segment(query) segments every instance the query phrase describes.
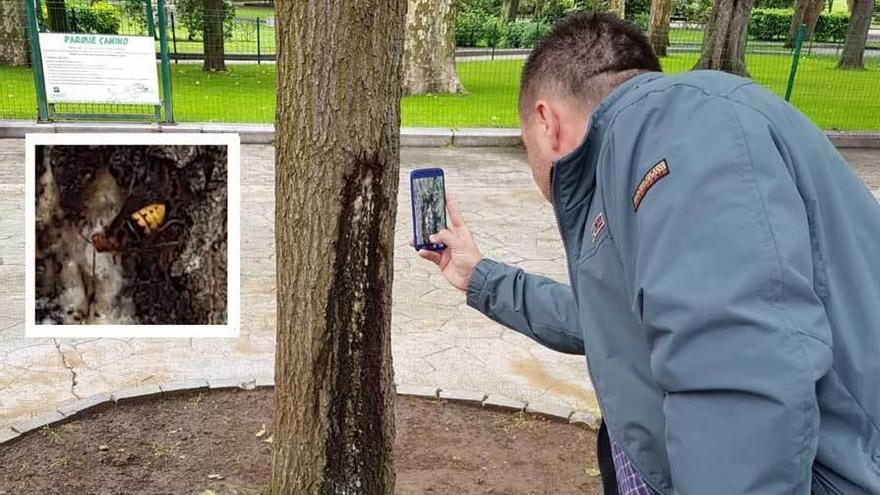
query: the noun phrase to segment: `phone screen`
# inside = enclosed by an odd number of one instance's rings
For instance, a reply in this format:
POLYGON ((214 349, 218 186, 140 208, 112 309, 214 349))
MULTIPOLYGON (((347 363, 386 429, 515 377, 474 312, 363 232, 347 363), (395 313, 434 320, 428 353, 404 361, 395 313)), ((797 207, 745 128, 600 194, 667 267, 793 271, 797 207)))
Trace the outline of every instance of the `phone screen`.
POLYGON ((434 234, 446 228, 445 193, 443 175, 420 177, 413 179, 413 193, 415 236, 415 245, 421 245, 430 244, 429 236, 434 234))

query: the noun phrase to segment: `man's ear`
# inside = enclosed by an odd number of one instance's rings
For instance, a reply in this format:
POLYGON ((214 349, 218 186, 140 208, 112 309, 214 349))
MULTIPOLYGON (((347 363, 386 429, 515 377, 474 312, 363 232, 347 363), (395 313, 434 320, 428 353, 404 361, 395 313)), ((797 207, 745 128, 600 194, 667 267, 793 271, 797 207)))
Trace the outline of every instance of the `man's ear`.
POLYGON ((557 152, 561 149, 561 133, 560 116, 552 106, 546 100, 538 100, 535 105, 535 111, 543 130, 548 143, 552 151, 557 152))

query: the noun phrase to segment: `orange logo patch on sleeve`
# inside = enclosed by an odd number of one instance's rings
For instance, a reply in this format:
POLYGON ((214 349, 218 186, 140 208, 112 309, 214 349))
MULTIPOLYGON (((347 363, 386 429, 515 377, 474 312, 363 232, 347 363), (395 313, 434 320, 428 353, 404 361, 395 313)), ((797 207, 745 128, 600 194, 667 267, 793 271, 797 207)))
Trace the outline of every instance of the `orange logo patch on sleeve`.
POLYGON ((670 172, 669 167, 665 159, 659 162, 647 171, 645 175, 638 185, 632 197, 632 202, 634 211, 638 211, 639 206, 647 193, 659 180, 667 176, 670 172))

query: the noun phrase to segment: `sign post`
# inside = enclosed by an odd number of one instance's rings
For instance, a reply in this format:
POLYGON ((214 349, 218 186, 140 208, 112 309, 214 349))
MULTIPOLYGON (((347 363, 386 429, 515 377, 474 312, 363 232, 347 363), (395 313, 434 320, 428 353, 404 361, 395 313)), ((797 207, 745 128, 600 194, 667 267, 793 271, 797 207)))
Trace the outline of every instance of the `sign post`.
POLYGON ((164 0, 157 0, 160 68, 157 72, 156 33, 151 0, 144 0, 146 7, 148 36, 57 32, 41 32, 34 0, 25 0, 38 111, 39 121, 68 120, 150 120, 172 122, 171 86, 165 22, 164 0), (111 106, 124 105, 153 106, 152 115, 142 113, 58 112, 55 106, 59 104, 66 106, 83 105, 102 105, 111 106), (159 73, 161 74, 162 93, 159 89, 159 73))

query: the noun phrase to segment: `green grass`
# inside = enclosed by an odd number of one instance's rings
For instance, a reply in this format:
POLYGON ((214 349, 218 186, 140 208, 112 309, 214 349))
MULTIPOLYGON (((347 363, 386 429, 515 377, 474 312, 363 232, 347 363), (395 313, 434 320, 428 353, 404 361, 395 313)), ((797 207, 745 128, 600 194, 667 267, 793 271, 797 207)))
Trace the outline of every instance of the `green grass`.
POLYGON ((235 17, 252 18, 257 18, 264 19, 268 17, 275 17, 274 8, 268 7, 244 6, 244 7, 235 7, 235 17))
MULTIPOLYGON (((171 64, 175 119, 181 122, 272 122, 274 118, 275 94, 275 65, 228 65, 227 73, 204 73, 198 64, 171 64)), ((458 73, 468 91, 466 95, 427 95, 405 97, 402 102, 402 125, 407 126, 470 127, 514 127, 518 126, 516 108, 519 75, 523 60, 458 62, 458 73)), ((859 130, 880 130, 880 100, 876 83, 880 74, 880 62, 871 58, 869 69, 862 71, 842 71, 835 68, 836 59, 832 57, 804 57, 801 61, 791 102, 824 129, 859 130)), ((36 113, 32 74, 29 69, 0 67, 0 119, 33 119, 36 113)), ((789 57, 770 55, 749 55, 748 60, 751 76, 780 96, 785 92, 790 62, 789 57)), ((698 54, 673 54, 663 59, 664 70, 670 74, 690 70, 698 54)))

